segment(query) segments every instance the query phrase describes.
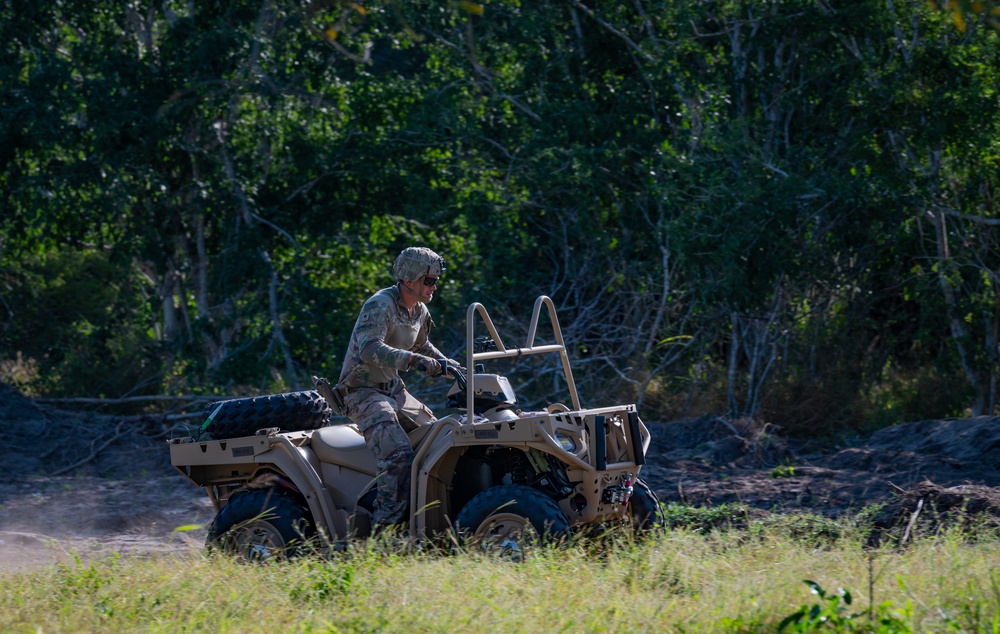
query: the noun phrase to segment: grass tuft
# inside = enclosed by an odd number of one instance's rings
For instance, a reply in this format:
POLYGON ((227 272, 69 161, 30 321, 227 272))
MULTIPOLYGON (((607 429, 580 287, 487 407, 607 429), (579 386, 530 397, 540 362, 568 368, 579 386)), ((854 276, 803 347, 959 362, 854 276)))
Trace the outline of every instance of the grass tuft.
POLYGON ((0 573, 0 630, 15 632, 55 631, 150 632, 198 631, 215 632, 499 632, 647 632, 651 631, 740 632, 865 631, 897 632, 996 631, 1000 618, 1000 542, 994 533, 970 540, 966 529, 919 536, 904 547, 869 548, 863 522, 826 520, 809 516, 755 517, 739 507, 698 511, 667 507, 672 528, 640 539, 606 535, 573 538, 559 547, 536 547, 518 564, 472 551, 447 552, 387 541, 355 544, 331 557, 307 556, 251 566, 217 554, 198 553, 81 559, 27 571, 0 573))

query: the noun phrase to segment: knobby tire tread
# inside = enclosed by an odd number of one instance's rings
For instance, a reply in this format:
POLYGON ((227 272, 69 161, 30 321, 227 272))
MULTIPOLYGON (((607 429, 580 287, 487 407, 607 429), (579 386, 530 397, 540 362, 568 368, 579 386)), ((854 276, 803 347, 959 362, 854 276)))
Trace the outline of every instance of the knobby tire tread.
POLYGON ((209 415, 218 410, 211 422, 203 431, 212 439, 221 439, 251 436, 259 429, 276 427, 284 431, 305 431, 319 428, 328 424, 333 412, 324 398, 315 390, 293 392, 215 402, 206 409, 209 415))
POLYGON ((309 511, 299 503, 287 496, 273 490, 261 489, 235 494, 211 522, 206 539, 206 546, 210 549, 218 546, 223 547, 227 533, 240 524, 265 516, 270 523, 278 529, 287 543, 301 542, 311 536, 315 529, 309 511), (298 525, 304 520, 305 530, 299 530, 298 525))
POLYGON ((629 501, 629 513, 632 519, 634 529, 639 532, 662 528, 666 526, 666 517, 657 497, 645 481, 637 478, 633 485, 633 493, 629 501))
POLYGON ((456 520, 459 534, 473 531, 495 511, 517 513, 528 519, 540 537, 546 541, 557 541, 569 533, 569 521, 565 514, 555 501, 539 491, 523 485, 512 484, 492 487, 474 496, 460 511, 456 520))

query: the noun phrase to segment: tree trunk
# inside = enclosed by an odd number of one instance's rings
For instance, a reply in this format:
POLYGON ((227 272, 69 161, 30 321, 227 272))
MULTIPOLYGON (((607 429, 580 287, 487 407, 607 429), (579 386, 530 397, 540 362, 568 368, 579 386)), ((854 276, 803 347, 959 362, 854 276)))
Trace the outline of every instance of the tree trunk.
POLYGON ((945 211, 935 208, 927 213, 933 224, 935 232, 936 251, 938 262, 938 277, 945 303, 950 332, 966 376, 975 393, 972 408, 972 416, 978 416, 983 414, 985 407, 985 395, 983 387, 985 383, 975 365, 967 346, 970 336, 963 320, 954 287, 948 277, 952 264, 947 231, 945 211))

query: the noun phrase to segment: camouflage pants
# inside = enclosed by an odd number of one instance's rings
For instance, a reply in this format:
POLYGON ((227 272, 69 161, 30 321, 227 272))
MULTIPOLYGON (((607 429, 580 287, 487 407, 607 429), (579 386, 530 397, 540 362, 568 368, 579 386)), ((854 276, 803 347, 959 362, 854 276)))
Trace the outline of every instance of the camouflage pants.
POLYGON ((410 499, 411 473, 414 453, 405 429, 410 430, 434 420, 432 412, 406 391, 402 381, 396 380, 387 392, 371 388, 358 388, 345 399, 348 415, 365 437, 366 443, 377 459, 378 490, 375 502, 374 519, 376 526, 382 526, 401 523, 407 520, 410 499))

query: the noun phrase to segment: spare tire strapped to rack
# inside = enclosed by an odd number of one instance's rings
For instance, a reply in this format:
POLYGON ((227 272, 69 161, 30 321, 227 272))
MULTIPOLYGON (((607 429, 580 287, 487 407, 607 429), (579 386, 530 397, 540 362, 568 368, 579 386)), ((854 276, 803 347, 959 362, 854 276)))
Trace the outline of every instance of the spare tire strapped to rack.
POLYGON ((208 408, 209 415, 198 431, 198 437, 206 436, 212 439, 222 439, 253 435, 260 428, 277 427, 285 431, 302 431, 324 427, 329 421, 333 412, 324 398, 315 390, 302 391, 228 400, 212 403, 208 408))

